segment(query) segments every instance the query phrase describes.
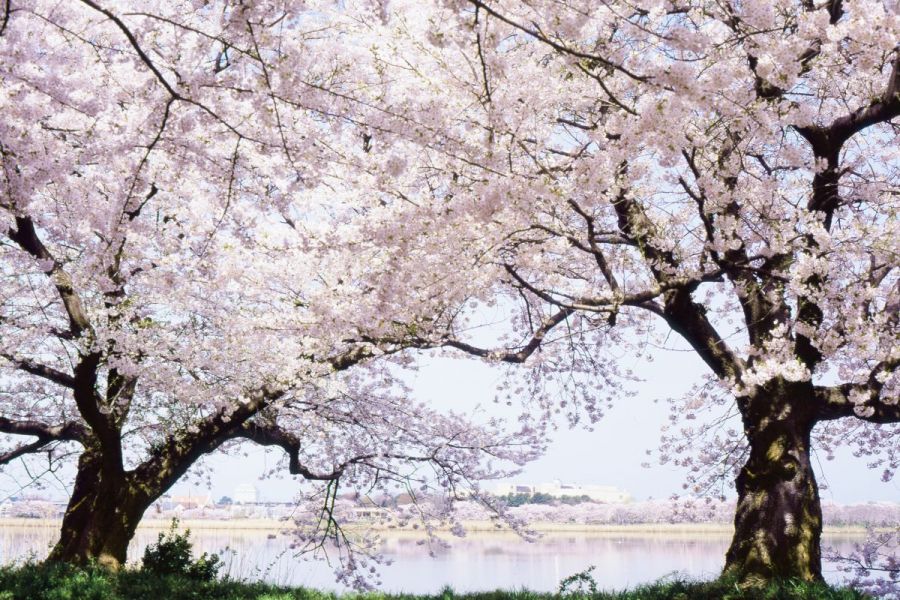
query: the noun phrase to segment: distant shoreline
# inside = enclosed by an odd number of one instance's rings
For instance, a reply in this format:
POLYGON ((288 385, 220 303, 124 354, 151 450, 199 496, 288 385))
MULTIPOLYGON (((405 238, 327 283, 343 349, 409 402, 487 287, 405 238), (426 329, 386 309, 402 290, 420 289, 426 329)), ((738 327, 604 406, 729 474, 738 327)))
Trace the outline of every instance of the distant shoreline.
MULTIPOLYGON (((538 533, 553 534, 577 533, 633 535, 731 535, 734 529, 730 524, 716 523, 644 524, 613 525, 541 522, 531 523, 530 528, 538 533)), ((290 522, 267 519, 238 519, 228 520, 206 519, 186 519, 178 521, 181 528, 196 531, 245 531, 278 532, 292 527, 290 522)), ((0 528, 59 528, 62 521, 55 519, 0 518, 0 528)), ((468 532, 483 534, 489 533, 510 534, 510 530, 498 528, 491 521, 469 521, 463 523, 468 532)), ((865 535, 865 526, 853 526, 825 527, 823 533, 838 535, 865 535)), ((139 525, 138 530, 164 530, 170 527, 172 519, 143 519, 139 525)), ((372 525, 371 529, 381 533, 420 534, 423 530, 410 527, 389 527, 372 525)), ((348 530, 367 528, 364 523, 348 525, 348 530)))

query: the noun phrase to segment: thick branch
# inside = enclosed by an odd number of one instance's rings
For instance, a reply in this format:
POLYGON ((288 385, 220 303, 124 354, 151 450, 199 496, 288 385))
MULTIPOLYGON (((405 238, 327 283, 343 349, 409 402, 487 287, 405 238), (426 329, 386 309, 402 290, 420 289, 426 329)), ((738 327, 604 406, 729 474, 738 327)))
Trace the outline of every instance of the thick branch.
MULTIPOLYGON (((844 143, 857 133, 872 125, 889 122, 900 115, 900 50, 896 50, 888 82, 882 96, 869 104, 845 116, 835 119, 831 124, 821 127, 815 126, 798 128, 798 132, 809 142, 816 157, 825 161, 825 168, 815 173, 812 183, 812 193, 807 204, 808 211, 816 211, 823 214, 823 226, 830 231, 835 211, 844 203, 839 191, 839 185, 842 173, 840 166, 840 155, 844 143)), ((798 300, 798 321, 815 328, 821 324, 824 312, 810 296, 801 296, 798 300)), ((797 353, 811 370, 821 359, 821 353, 805 336, 797 335, 797 353)), ((814 274, 805 281, 806 285, 815 290, 821 289, 824 283, 821 277, 814 274)), ((834 2, 830 8, 833 14, 841 14, 841 2, 834 2)), ((818 245, 812 236, 807 237, 810 248, 816 249, 818 245)))
POLYGON ((121 433, 111 412, 104 413, 101 409, 101 399, 97 393, 98 373, 102 358, 100 353, 94 352, 81 357, 74 370, 74 379, 73 396, 79 412, 96 436, 103 450, 103 457, 106 468, 116 471, 121 471, 123 467, 123 458, 121 440, 121 433))
POLYGON ((10 362, 17 369, 42 378, 62 386, 73 389, 75 385, 75 381, 74 377, 68 374, 26 358, 19 358, 11 354, 5 353, 0 353, 0 357, 10 362))
MULTIPOLYGON (((548 333, 555 327, 578 311, 573 308, 567 307, 561 309, 544 319, 528 340, 522 345, 516 348, 493 349, 480 347, 455 339, 449 331, 440 337, 430 338, 414 336, 392 338, 388 337, 373 337, 364 335, 358 340, 347 340, 367 343, 377 347, 394 346, 399 349, 404 348, 430 349, 435 348, 453 348, 468 354, 494 361, 510 363, 523 363, 540 347, 548 333)), ((355 352, 361 355, 371 356, 371 350, 365 347, 359 347, 355 352)))
POLYGON ((854 417, 874 423, 900 423, 900 402, 896 397, 891 405, 878 398, 883 388, 884 374, 894 373, 900 362, 900 358, 879 363, 872 371, 866 383, 850 383, 834 386, 816 386, 815 395, 818 405, 818 415, 821 420, 831 420, 846 417, 854 417), (855 403, 850 400, 854 396, 863 397, 864 401, 855 403))
POLYGON ((900 116, 900 51, 895 51, 896 56, 893 61, 890 76, 884 92, 881 97, 847 115, 835 119, 831 124, 821 127, 814 126, 799 128, 798 131, 810 142, 817 156, 826 157, 831 152, 838 150, 851 137, 866 128, 879 123, 884 123, 900 116))
POLYGON ((844 384, 839 386, 829 387, 815 387, 815 394, 820 406, 819 416, 820 420, 830 420, 847 417, 853 417, 870 422, 883 424, 892 423, 900 423, 900 403, 889 405, 874 399, 870 399, 858 404, 850 402, 850 393, 856 391, 868 394, 868 386, 853 384, 844 384))
POLYGON ((83 442, 87 437, 87 431, 81 423, 71 422, 61 425, 51 425, 34 420, 15 420, 0 416, 0 433, 15 435, 33 436, 46 438, 50 440, 83 442))
MULTIPOLYGON (((754 76, 754 88, 758 97, 762 99, 779 99, 783 97, 787 90, 763 78, 758 71, 758 57, 748 52, 747 57, 749 66, 754 76)), ((811 67, 813 60, 821 54, 822 40, 816 38, 798 58, 801 65, 801 74, 808 72, 811 67)), ((829 12, 829 20, 832 25, 836 24, 844 14, 841 0, 829 0, 822 6, 829 12)), ((743 38, 748 33, 740 31, 741 20, 729 7, 729 24, 734 32, 743 38)), ((810 11, 817 10, 815 3, 810 0, 804 0, 804 9, 810 11)))
MULTIPOLYGON (((104 451, 103 455, 107 467, 114 470, 121 470, 123 465, 120 432, 112 415, 103 413, 100 409, 101 400, 97 394, 98 373, 102 358, 101 353, 93 352, 81 356, 71 377, 34 363, 21 365, 22 370, 53 380, 72 389, 75 402, 82 417, 95 434, 104 451)), ((38 237, 32 218, 25 216, 16 216, 16 229, 8 232, 9 237, 40 263, 56 288, 70 322, 70 332, 74 338, 93 331, 80 296, 76 291, 71 277, 38 237)))
POLYGON ((541 289, 529 283, 510 264, 505 264, 504 268, 515 281, 516 285, 530 292, 551 305, 576 311, 615 314, 621 306, 628 306, 647 309, 656 314, 662 313, 662 307, 653 302, 668 291, 684 288, 692 288, 702 283, 722 280, 722 270, 717 270, 692 277, 668 277, 665 282, 637 292, 623 293, 618 288, 611 296, 579 297, 541 289), (564 296, 567 300, 558 300, 557 295, 564 296))
POLYGON ((61 265, 52 255, 37 235, 32 218, 24 216, 16 216, 16 230, 10 229, 8 233, 10 239, 17 243, 23 250, 42 263, 45 271, 55 286, 70 320, 70 329, 73 336, 78 337, 84 332, 92 329, 81 300, 76 292, 71 278, 61 265))
MULTIPOLYGON (((663 317, 669 326, 686 340, 718 377, 738 379, 743 363, 733 352, 706 316, 706 309, 692 300, 692 293, 699 283, 694 283, 674 287, 665 292, 663 317)), ((650 235, 655 226, 638 203, 623 194, 614 204, 621 233, 636 242, 661 288, 667 288, 672 282, 672 278, 665 269, 677 272, 679 264, 671 252, 657 250, 650 235)))
POLYGON ((41 437, 36 440, 36 441, 22 445, 14 449, 0 455, 0 466, 5 465, 20 457, 38 452, 52 442, 53 440, 41 437))
MULTIPOLYGON (((286 452, 289 458, 289 473, 296 475, 300 475, 308 480, 331 481, 340 478, 347 466, 347 462, 327 473, 317 473, 313 472, 300 463, 299 454, 302 448, 300 440, 293 434, 273 424, 261 424, 254 422, 247 422, 232 434, 232 437, 246 439, 263 446, 279 446, 286 452)), ((369 455, 364 458, 371 458, 375 455, 369 455)))
POLYGON ((841 204, 838 192, 838 185, 840 177, 839 164, 840 153, 844 143, 857 133, 868 127, 881 123, 886 123, 900 115, 900 50, 895 50, 895 57, 892 63, 891 72, 885 90, 881 96, 869 104, 835 120, 824 126, 801 127, 796 130, 809 142, 816 157, 826 161, 826 168, 815 175, 813 182, 813 193, 808 203, 808 210, 825 212, 826 228, 830 227, 832 214, 841 204))
POLYGON ((127 475, 146 493, 158 495, 167 489, 179 479, 198 458, 214 450, 233 436, 251 418, 285 394, 285 390, 271 386, 265 386, 242 401, 231 406, 229 410, 224 408, 197 423, 189 430, 183 430, 173 433, 160 445, 153 450, 150 457, 127 475))
POLYGON ((518 349, 487 349, 479 347, 454 339, 446 339, 440 342, 432 344, 431 347, 439 346, 455 348, 468 354, 496 361, 511 363, 523 363, 539 348, 547 334, 555 327, 577 311, 570 308, 564 308, 542 320, 540 325, 533 333, 530 339, 518 349))
POLYGON ((371 358, 375 355, 372 348, 363 346, 359 346, 341 354, 327 359, 335 371, 343 371, 359 363, 371 358))
POLYGON ((230 439, 245 439, 264 446, 278 446, 286 452, 289 458, 289 473, 299 475, 308 480, 325 481, 333 481, 339 479, 346 471, 348 467, 359 464, 373 466, 369 461, 376 458, 394 459, 406 461, 423 462, 433 462, 445 468, 445 463, 438 457, 436 450, 420 455, 389 453, 370 453, 358 455, 348 458, 327 472, 316 473, 304 466, 300 461, 299 454, 302 449, 302 443, 294 434, 273 423, 246 422, 229 436, 230 439))
POLYGON ((580 206, 576 201, 570 199, 569 203, 573 210, 583 218, 587 227, 588 239, 591 252, 594 256, 597 264, 612 291, 617 294, 620 292, 620 286, 606 259, 604 254, 596 242, 596 232, 594 218, 584 210, 580 206))
MULTIPOLYGON (((765 277, 766 285, 761 285, 749 267, 752 261, 742 241, 737 247, 728 247, 722 252, 715 249, 717 220, 727 216, 737 221, 741 220, 741 207, 733 196, 720 208, 712 211, 707 208, 718 203, 710 202, 702 185, 702 171, 696 160, 697 148, 681 152, 695 180, 698 189, 696 193, 682 178, 682 186, 695 203, 706 234, 710 258, 722 269, 734 286, 741 306, 751 343, 758 344, 762 343, 777 321, 786 319, 788 310, 784 302, 782 293, 774 293, 778 284, 770 274, 773 260, 777 263, 777 258, 768 259, 763 270, 769 272, 765 277), (773 298, 781 299, 777 305, 773 298)), ((738 141, 734 135, 729 135, 728 142, 718 156, 718 167, 720 172, 735 149, 738 141)), ((721 175, 722 181, 729 192, 734 192, 739 180, 732 175, 721 175)))

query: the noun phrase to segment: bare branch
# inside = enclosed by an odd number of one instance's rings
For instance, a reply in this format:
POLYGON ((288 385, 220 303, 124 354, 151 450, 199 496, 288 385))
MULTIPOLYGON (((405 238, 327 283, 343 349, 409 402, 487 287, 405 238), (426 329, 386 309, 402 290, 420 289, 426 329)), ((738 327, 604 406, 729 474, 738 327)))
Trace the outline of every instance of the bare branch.
POLYGON ((8 464, 16 459, 26 455, 36 453, 55 440, 53 440, 42 437, 33 442, 24 444, 12 450, 2 454, 0 454, 0 466, 8 464))
MULTIPOLYGON (((444 348, 453 348, 468 354, 490 360, 509 363, 523 363, 540 347, 548 333, 554 328, 576 312, 574 308, 567 307, 561 309, 543 320, 526 343, 516 348, 495 349, 479 347, 456 339, 450 332, 434 338, 428 338, 413 336, 392 338, 388 337, 374 337, 362 335, 359 340, 346 340, 352 342, 364 342, 373 346, 382 348, 392 345, 398 348, 415 348, 419 349, 444 348)), ((362 356, 371 356, 373 351, 369 348, 362 345, 347 355, 358 354, 362 356)))
POLYGON ((123 33, 141 60, 159 81, 172 97, 179 99, 184 99, 168 82, 143 50, 131 30, 113 13, 97 4, 91 0, 81 0, 81 2, 104 15, 112 21, 123 33))
POLYGON ((551 39, 537 28, 525 26, 498 12, 480 0, 468 0, 477 8, 484 9, 488 14, 560 52, 572 56, 597 62, 620 72, 637 81, 646 82, 651 78, 634 73, 621 65, 599 55, 582 52, 551 39))
POLYGON ((8 24, 10 16, 12 11, 11 0, 5 0, 4 3, 3 18, 1 23, 0 21, 0 36, 2 36, 8 24))

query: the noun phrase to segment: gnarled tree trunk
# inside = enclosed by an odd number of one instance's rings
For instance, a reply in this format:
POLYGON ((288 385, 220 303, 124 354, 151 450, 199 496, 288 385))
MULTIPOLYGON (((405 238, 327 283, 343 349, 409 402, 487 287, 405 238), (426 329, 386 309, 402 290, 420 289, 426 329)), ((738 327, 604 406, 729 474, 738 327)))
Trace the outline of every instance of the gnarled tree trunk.
POLYGON ((74 488, 62 524, 60 538, 49 554, 47 561, 58 561, 84 565, 92 561, 111 569, 118 569, 125 563, 128 545, 143 514, 154 498, 142 493, 126 477, 124 473, 104 469, 98 452, 86 451, 80 458, 74 488))
POLYGON ((125 564, 128 546, 142 517, 151 504, 165 493, 203 455, 213 451, 227 440, 244 437, 266 444, 276 444, 291 448, 289 437, 266 438, 266 431, 258 426, 248 426, 244 423, 258 411, 265 398, 261 396, 255 403, 245 403, 237 410, 229 413, 219 412, 191 434, 171 437, 166 444, 158 446, 145 461, 134 469, 126 471, 122 465, 119 439, 106 445, 112 452, 105 450, 96 438, 82 439, 85 449, 79 459, 75 482, 62 525, 60 539, 51 551, 47 560, 83 565, 93 561, 114 570, 125 564))
POLYGON ((738 497, 734 537, 726 556, 725 574, 734 576, 746 583, 762 582, 776 578, 796 578, 808 581, 821 580, 820 542, 822 526, 822 516, 817 484, 810 460, 810 436, 815 420, 811 385, 780 383, 740 401, 746 434, 750 444, 750 456, 736 479, 738 497))

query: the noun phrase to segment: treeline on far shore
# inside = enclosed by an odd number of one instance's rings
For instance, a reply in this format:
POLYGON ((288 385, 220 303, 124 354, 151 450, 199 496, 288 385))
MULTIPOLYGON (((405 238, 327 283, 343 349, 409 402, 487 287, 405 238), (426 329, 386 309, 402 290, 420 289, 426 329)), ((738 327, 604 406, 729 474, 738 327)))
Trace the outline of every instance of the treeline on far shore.
MULTIPOLYGON (((506 510, 513 516, 526 522, 597 526, 685 524, 704 523, 731 525, 736 507, 733 499, 692 498, 662 499, 622 502, 598 502, 583 496, 554 496, 542 493, 517 493, 494 497, 498 510, 506 510)), ((344 496, 335 501, 333 513, 347 523, 363 523, 391 528, 415 522, 418 511, 424 505, 443 503, 443 498, 424 496, 413 502, 404 497, 367 498, 344 496)), ((297 517, 302 508, 291 502, 255 503, 187 507, 177 506, 169 510, 155 509, 145 514, 145 519, 167 522, 173 518, 194 521, 288 521, 297 517)), ((892 528, 900 526, 900 502, 873 502, 850 504, 822 502, 824 524, 829 527, 863 527, 892 528)), ((29 520, 59 520, 65 508, 64 504, 46 502, 24 497, 6 503, 0 515, 0 526, 25 523, 29 520)), ((488 522, 497 515, 480 503, 471 500, 455 501, 453 514, 457 520, 465 522, 488 522)), ((428 507, 432 513, 435 507, 428 507)))
MULTIPOLYGON (((516 494, 499 498, 513 515, 529 522, 546 522, 591 525, 617 525, 710 523, 731 524, 734 518, 735 501, 731 499, 689 498, 667 499, 656 499, 618 503, 595 502, 576 497, 549 497, 539 494, 516 494)), ((854 504, 839 504, 831 502, 822 502, 824 525, 831 527, 867 527, 890 528, 900 526, 900 503, 886 502, 873 502, 854 504)), ((488 512, 481 506, 473 502, 461 502, 456 504, 456 513, 461 520, 483 520, 490 517, 488 512)))

